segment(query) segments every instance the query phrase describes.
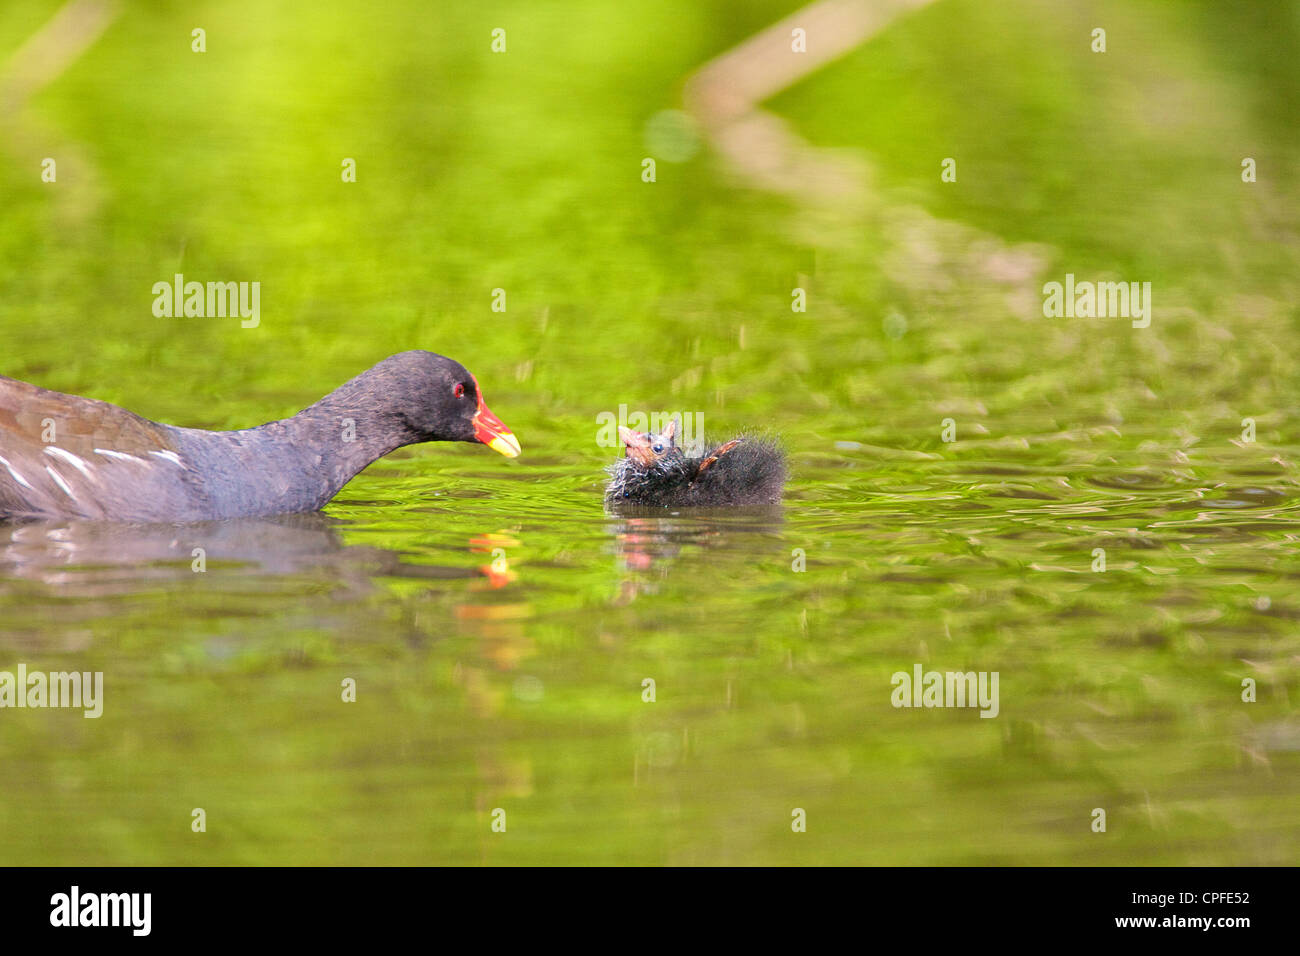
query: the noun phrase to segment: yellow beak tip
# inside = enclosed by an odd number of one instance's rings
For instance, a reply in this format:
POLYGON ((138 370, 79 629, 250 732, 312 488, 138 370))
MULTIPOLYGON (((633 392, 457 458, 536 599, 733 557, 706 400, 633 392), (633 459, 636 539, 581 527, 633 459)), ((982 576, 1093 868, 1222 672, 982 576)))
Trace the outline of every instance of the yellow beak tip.
POLYGON ((517 457, 521 452, 521 448, 518 441, 512 433, 506 433, 495 437, 488 443, 488 447, 508 458, 517 457))

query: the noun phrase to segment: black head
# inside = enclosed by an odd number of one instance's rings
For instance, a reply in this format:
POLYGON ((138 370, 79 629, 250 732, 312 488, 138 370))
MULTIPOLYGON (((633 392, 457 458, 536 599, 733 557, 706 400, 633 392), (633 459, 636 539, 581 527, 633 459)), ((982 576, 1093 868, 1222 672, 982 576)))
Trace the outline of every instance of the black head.
POLYGON ((521 451, 515 435, 486 407, 475 377, 459 363, 449 358, 427 351, 408 351, 390 357, 377 365, 363 376, 368 390, 373 390, 376 398, 414 433, 417 441, 452 441, 479 442, 508 457, 516 457, 521 451))

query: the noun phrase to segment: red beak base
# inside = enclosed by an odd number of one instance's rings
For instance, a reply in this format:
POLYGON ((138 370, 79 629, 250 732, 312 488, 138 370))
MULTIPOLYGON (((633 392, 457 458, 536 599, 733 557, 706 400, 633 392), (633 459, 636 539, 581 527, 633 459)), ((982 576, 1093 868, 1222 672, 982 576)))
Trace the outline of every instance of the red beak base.
POLYGON ((478 390, 478 408, 472 420, 476 439, 506 457, 517 457, 522 449, 517 439, 505 424, 487 407, 482 398, 481 390, 478 390))

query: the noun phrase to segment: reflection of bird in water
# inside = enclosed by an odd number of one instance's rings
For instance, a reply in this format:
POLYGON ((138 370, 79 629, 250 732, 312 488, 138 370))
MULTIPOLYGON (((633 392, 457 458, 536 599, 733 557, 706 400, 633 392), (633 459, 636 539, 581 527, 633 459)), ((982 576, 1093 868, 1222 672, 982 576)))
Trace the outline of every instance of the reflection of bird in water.
POLYGON ((608 506, 675 507, 717 507, 779 503, 786 476, 784 456, 776 441, 760 436, 744 435, 719 444, 707 445, 704 454, 694 457, 686 455, 677 445, 678 419, 673 419, 662 433, 637 433, 620 426, 619 433, 625 448, 625 456, 608 468, 611 478, 606 489, 605 500, 608 506))
POLYGON ((196 572, 206 572, 211 578, 321 573, 354 595, 374 591, 376 576, 441 580, 494 578, 494 569, 418 564, 404 560, 404 554, 383 548, 345 544, 339 533, 348 524, 318 512, 268 517, 173 524, 130 524, 76 519, 0 521, 0 593, 5 589, 5 579, 35 581, 58 587, 60 596, 109 596, 128 593, 169 580, 191 579, 196 572))
POLYGON ((662 562, 676 557, 683 545, 672 533, 680 528, 680 524, 664 519, 649 517, 630 517, 616 527, 619 555, 624 568, 633 571, 649 571, 657 561, 662 562))
POLYGON ((680 513, 667 513, 662 509, 640 509, 635 515, 619 508, 621 519, 611 524, 610 529, 615 538, 617 557, 623 569, 629 572, 619 583, 619 592, 612 602, 618 605, 628 604, 641 593, 653 593, 657 586, 657 577, 646 574, 658 568, 658 576, 665 575, 689 544, 705 550, 728 549, 744 553, 744 535, 770 534, 778 530, 785 518, 780 504, 743 509, 702 508, 680 513))

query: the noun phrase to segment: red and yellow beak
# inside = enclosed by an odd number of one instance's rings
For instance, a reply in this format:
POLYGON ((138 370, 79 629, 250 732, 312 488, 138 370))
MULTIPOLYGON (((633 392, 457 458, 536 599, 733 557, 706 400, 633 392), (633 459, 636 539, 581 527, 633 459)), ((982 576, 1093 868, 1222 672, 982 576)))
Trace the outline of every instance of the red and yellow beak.
POLYGON ((483 401, 481 389, 477 389, 478 393, 478 406, 472 422, 476 439, 504 456, 513 458, 520 454, 521 448, 517 439, 501 420, 491 412, 483 401))

